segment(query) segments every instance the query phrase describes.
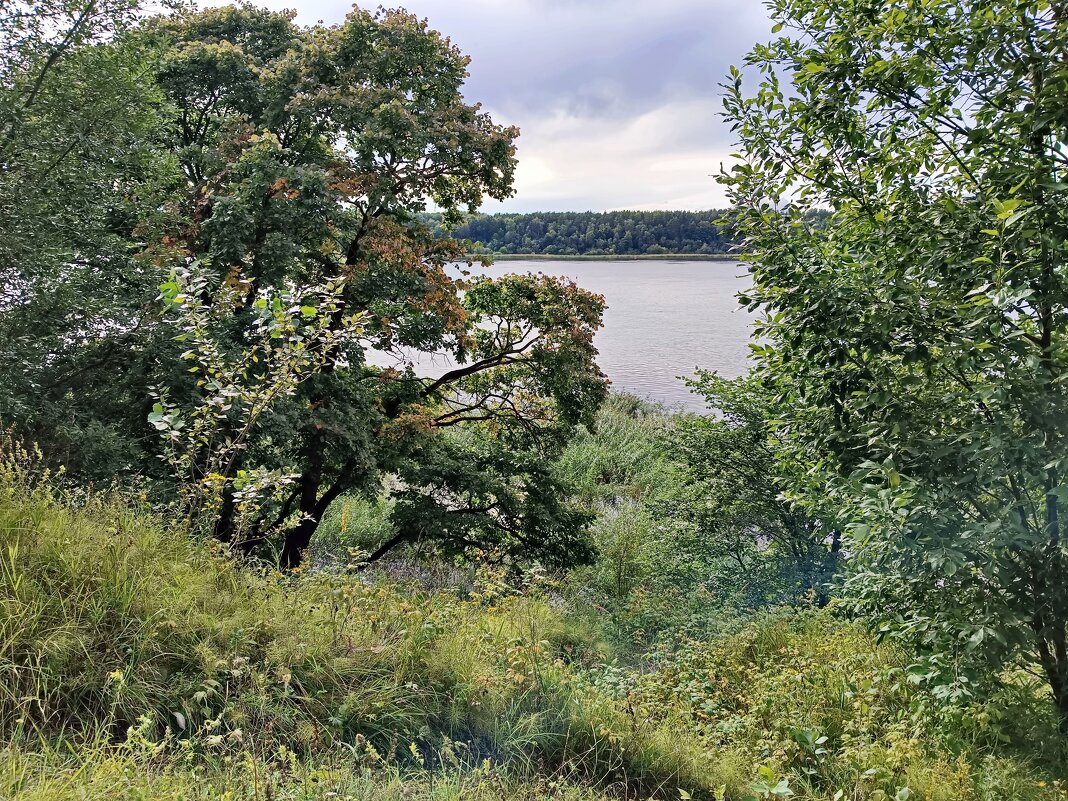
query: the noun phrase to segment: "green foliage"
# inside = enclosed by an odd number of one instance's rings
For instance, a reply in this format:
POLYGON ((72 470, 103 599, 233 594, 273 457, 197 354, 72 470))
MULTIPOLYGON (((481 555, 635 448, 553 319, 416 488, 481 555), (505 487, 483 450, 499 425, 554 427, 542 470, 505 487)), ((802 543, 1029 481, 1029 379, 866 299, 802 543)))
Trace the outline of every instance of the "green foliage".
POLYGON ((320 563, 331 562, 344 556, 346 562, 356 562, 361 554, 369 554, 397 533, 391 521, 393 500, 384 492, 377 497, 369 498, 362 495, 342 496, 330 506, 320 525, 312 545, 313 561, 320 563))
MULTIPOLYGON (((756 618, 735 634, 704 643, 697 642, 661 659, 655 671, 637 680, 626 696, 638 714, 656 715, 670 706, 683 709, 687 721, 706 741, 749 749, 744 759, 762 765, 752 787, 758 798, 777 797, 774 787, 788 788, 794 798, 941 799, 1042 796, 1043 786, 1025 766, 1004 757, 968 765, 972 758, 989 750, 998 736, 986 717, 996 706, 975 706, 968 711, 968 720, 955 720, 956 732, 971 728, 973 750, 932 752, 926 739, 929 728, 945 726, 945 721, 927 719, 922 699, 906 680, 904 655, 891 648, 876 647, 865 630, 823 612, 775 613, 756 618)), ((1056 738, 1053 716, 1043 715, 1044 736, 1056 738)))
POLYGON ((238 354, 226 353, 217 330, 231 325, 231 310, 243 301, 239 290, 226 284, 214 295, 207 277, 183 270, 161 287, 161 299, 175 315, 176 340, 189 348, 180 356, 196 379, 197 400, 185 409, 173 401, 165 387, 154 392, 157 401, 147 419, 162 435, 165 458, 176 475, 182 505, 194 528, 202 515, 215 522, 222 516, 224 504, 231 504, 231 537, 244 535, 262 514, 265 501, 282 502, 285 493, 291 492, 295 477, 282 469, 236 468, 260 417, 270 412, 277 400, 294 396, 302 383, 328 366, 338 345, 359 333, 363 316, 344 312, 344 281, 331 281, 320 287, 305 287, 275 295, 262 295, 252 303, 247 342, 238 354))
POLYGON ((465 765, 489 761, 524 771, 536 764, 592 781, 623 779, 647 787, 681 778, 698 787, 704 756, 692 749, 669 747, 670 735, 659 729, 627 732, 625 713, 577 682, 565 659, 597 658, 591 643, 578 642, 567 623, 537 591, 520 595, 492 568, 466 599, 449 592, 427 595, 409 587, 366 583, 343 574, 311 573, 297 578, 245 570, 178 533, 169 533, 120 504, 97 499, 80 512, 7 486, 0 500, 3 606, 0 670, 6 677, 0 703, 2 735, 21 748, 60 737, 89 744, 125 738, 156 765, 228 764, 244 755, 271 764, 291 752, 301 760, 329 759, 348 752, 370 768, 416 770, 451 748, 465 765))
POLYGON ((778 391, 782 434, 792 442, 798 460, 842 511, 855 566, 852 594, 885 632, 900 634, 925 656, 914 669, 954 698, 974 695, 1000 666, 1019 664, 1044 674, 1068 729, 1068 584, 1061 504, 1065 489, 1065 261, 1068 208, 1064 191, 1068 23, 1062 3, 928 0, 896 4, 779 0, 771 4, 780 35, 747 58, 751 86, 735 70, 725 102, 744 156, 724 179, 739 210, 735 220, 751 258, 755 288, 748 301, 765 312, 758 352, 764 377, 778 391), (804 215, 817 207, 832 211, 824 227, 811 226, 804 215))
POLYGON ((708 400, 711 415, 668 414, 664 409, 628 396, 611 396, 589 428, 582 428, 564 451, 556 469, 581 502, 598 515, 591 531, 598 558, 590 568, 577 572, 568 582, 577 601, 608 607, 623 639, 643 642, 709 635, 729 624, 735 616, 778 604, 826 603, 836 558, 836 535, 786 495, 802 472, 789 460, 790 454, 766 423, 771 414, 770 399, 755 380, 727 381, 706 373, 694 387, 708 400))
MULTIPOLYGON (((396 537, 369 556, 375 558, 402 542, 438 538, 454 550, 504 542, 513 549, 544 543, 537 555, 564 561, 570 548, 580 552, 583 520, 569 512, 533 466, 567 426, 589 414, 605 392, 593 360, 592 333, 599 325, 602 301, 570 284, 532 276, 461 282, 444 268, 461 254, 452 240, 436 240, 410 217, 431 200, 450 213, 511 192, 515 130, 497 126, 459 93, 468 61, 447 41, 404 12, 352 13, 340 28, 299 30, 283 15, 232 9, 166 18, 147 26, 146 35, 164 41, 169 55, 158 79, 175 106, 174 132, 184 171, 202 197, 175 197, 176 218, 155 246, 157 259, 197 258, 208 270, 210 308, 223 311, 204 352, 226 353, 236 367, 252 362, 252 382, 221 381, 225 400, 208 437, 181 436, 196 486, 211 481, 211 525, 217 536, 248 551, 277 551, 282 566, 296 566, 329 505, 343 493, 380 488, 383 472, 397 475, 396 537), (408 348, 449 353, 460 366, 438 379, 418 379, 411 368, 382 370, 366 363, 370 348, 396 355, 408 348), (270 330, 271 359, 256 360, 245 344, 261 330, 257 311, 278 296, 300 326, 295 335, 270 330), (481 426, 480 451, 440 432, 458 425, 481 426), (494 504, 488 496, 514 486, 514 504, 494 504), (299 381, 293 369, 275 370, 271 360, 291 367, 303 359, 299 381), (248 486, 260 492, 250 503, 248 486)), ((219 394, 209 375, 205 410, 219 394)), ((170 395, 190 394, 172 380, 170 395)))
POLYGON ((547 213, 473 215, 458 226, 447 230, 440 215, 426 215, 424 219, 441 235, 448 234, 472 241, 480 252, 498 253, 580 255, 670 254, 717 254, 729 252, 735 241, 717 224, 723 213, 715 210, 695 212, 678 211, 553 212, 547 213))
POLYGON ((133 207, 154 208, 157 176, 168 172, 170 156, 150 147, 160 124, 155 109, 161 99, 149 78, 152 53, 143 47, 112 48, 102 44, 135 24, 138 4, 121 0, 82 2, 46 1, 30 3, 5 2, 0 10, 0 221, 0 414, 6 422, 24 421, 29 432, 47 431, 49 443, 71 467, 95 481, 106 481, 131 465, 131 439, 123 433, 137 429, 143 399, 133 400, 111 381, 85 381, 84 367, 106 356, 121 360, 145 317, 145 301, 159 281, 137 269, 127 245, 137 218, 133 207), (116 336, 102 343, 99 323, 104 309, 116 336), (70 376, 58 387, 57 377, 70 376))
POLYGON ((337 798, 346 801, 600 801, 613 797, 557 779, 522 780, 490 767, 415 777, 392 768, 354 772, 350 763, 340 756, 333 762, 312 766, 283 756, 274 762, 261 762, 246 758, 201 769, 182 766, 147 769, 137 753, 100 746, 78 765, 71 765, 58 758, 47 759, 21 754, 0 756, 0 797, 27 801, 253 801, 269 798, 281 801, 306 801, 313 798, 337 798))
MULTIPOLYGON (((604 302, 571 283, 535 275, 462 281, 446 266, 464 256, 460 243, 436 236, 415 217, 433 201, 447 220, 512 192, 515 129, 499 125, 462 95, 468 59, 445 38, 405 11, 353 11, 339 26, 300 28, 289 14, 236 6, 115 22, 64 44, 62 63, 90 88, 85 105, 70 93, 41 108, 41 121, 84 105, 79 115, 109 114, 97 151, 77 150, 63 179, 74 192, 40 182, 41 204, 3 203, 13 213, 10 291, 0 303, 0 377, 0 412, 80 481, 147 479, 156 498, 181 497, 185 518, 240 550, 296 567, 330 504, 339 496, 405 486, 396 510, 397 543, 439 538, 452 550, 484 544, 520 551, 539 542, 538 556, 562 563, 587 553, 584 516, 563 502, 542 462, 550 462, 572 425, 588 418, 606 393, 592 344, 604 302), (407 359, 412 350, 447 354, 458 367, 432 379, 418 376, 407 359), (104 85, 132 106, 129 118, 94 96, 104 85), (452 427, 479 427, 478 438, 448 437, 452 427), (514 501, 497 509, 488 497, 507 488, 514 501), (50 230, 45 264, 34 232, 50 230)), ((11 151, 0 192, 19 192, 49 147, 11 151)), ((0 101, 16 104, 38 64, 29 58, 15 62, 0 101)), ((37 116, 18 136, 50 135, 37 116)), ((61 79, 44 55, 48 81, 61 79)))
POLYGON ((675 423, 670 415, 662 408, 626 394, 612 394, 601 407, 591 425, 580 427, 557 462, 557 469, 580 499, 594 507, 599 502, 611 503, 623 498, 639 499, 670 480, 670 466, 664 455, 662 439, 675 423))
POLYGON ((710 415, 682 417, 670 436, 671 455, 678 471, 674 483, 661 494, 655 510, 678 521, 680 528, 679 547, 688 553, 690 564, 724 562, 732 565, 733 585, 721 584, 717 591, 741 598, 749 596, 746 606, 794 602, 810 593, 823 605, 827 601, 839 551, 839 533, 820 519, 818 505, 810 512, 790 496, 805 484, 804 470, 771 422, 779 416, 772 396, 756 379, 744 378, 729 380, 704 372, 690 387, 705 398, 710 415))

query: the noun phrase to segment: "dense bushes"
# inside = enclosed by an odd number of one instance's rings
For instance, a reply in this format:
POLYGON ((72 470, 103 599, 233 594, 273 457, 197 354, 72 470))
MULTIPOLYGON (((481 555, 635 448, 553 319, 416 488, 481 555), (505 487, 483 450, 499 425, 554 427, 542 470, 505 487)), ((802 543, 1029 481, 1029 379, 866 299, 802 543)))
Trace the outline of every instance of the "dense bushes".
POLYGON ((555 466, 562 480, 597 516, 592 533, 600 557, 592 566, 574 571, 568 583, 573 600, 609 608, 614 634, 627 642, 645 643, 708 636, 721 632, 732 619, 775 605, 826 600, 832 573, 824 540, 830 540, 807 516, 799 515, 776 493, 777 454, 760 411, 763 400, 747 380, 726 381, 706 374, 697 386, 715 412, 711 415, 669 414, 662 408, 627 395, 613 395, 602 407, 593 425, 579 430, 555 466))
MULTIPOLYGON (((655 672, 636 681, 630 696, 632 704, 657 719, 658 711, 670 706, 684 713, 688 725, 706 744, 742 749, 745 764, 758 765, 762 776, 787 777, 790 788, 802 798, 822 798, 840 791, 844 798, 923 798, 927 799, 1026 798, 1041 795, 1041 771, 1032 771, 1007 756, 1011 752, 998 742, 1004 730, 990 725, 989 715, 1008 710, 1000 702, 956 710, 952 721, 927 706, 924 697, 908 681, 906 656, 892 648, 877 646, 861 627, 840 621, 824 610, 765 614, 734 633, 709 642, 694 642, 659 661, 655 672), (942 750, 931 749, 932 740, 941 741, 942 750)), ((1024 720, 1031 730, 1025 742, 1032 757, 1039 752, 1032 744, 1041 739, 1056 740, 1056 720, 1040 706, 1033 682, 1025 682, 1032 694, 1024 720)))

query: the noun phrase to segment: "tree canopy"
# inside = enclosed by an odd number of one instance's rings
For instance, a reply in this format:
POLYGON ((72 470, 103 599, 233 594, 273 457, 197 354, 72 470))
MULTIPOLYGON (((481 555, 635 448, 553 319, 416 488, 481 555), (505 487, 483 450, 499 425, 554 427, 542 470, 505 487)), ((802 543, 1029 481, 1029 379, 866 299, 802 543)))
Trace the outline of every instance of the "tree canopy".
POLYGON ((749 301, 764 312, 759 352, 763 376, 777 385, 781 430, 793 443, 797 458, 840 499, 855 571, 850 589, 884 632, 907 636, 926 656, 915 672, 953 696, 971 693, 978 665, 1037 664, 1068 727, 1068 587, 1062 506, 1066 496, 1068 325, 1066 281, 1068 93, 1068 8, 1047 0, 911 0, 901 3, 774 0, 777 38, 755 48, 727 86, 726 108, 741 146, 742 158, 726 177, 756 284, 749 301), (826 226, 816 229, 804 217, 812 209, 831 210, 826 226))
POLYGON ((437 237, 415 217, 432 201, 449 218, 511 193, 516 129, 500 126, 461 93, 469 59, 427 24, 402 11, 352 11, 341 25, 301 28, 287 15, 240 6, 171 14, 115 29, 99 41, 70 44, 70 76, 44 69, 42 111, 27 116, 11 98, 27 95, 19 80, 4 101, 17 123, 0 192, 12 193, 31 175, 46 190, 38 165, 51 156, 33 146, 34 131, 52 124, 69 127, 83 157, 70 161, 48 203, 54 218, 33 206, 5 204, 8 289, 0 312, 5 380, 0 412, 83 479, 143 474, 160 487, 178 481, 189 518, 245 551, 277 553, 284 567, 297 565, 328 505, 343 492, 378 492, 386 476, 398 499, 399 542, 432 536, 448 548, 493 547, 560 563, 584 557, 584 517, 559 500, 544 465, 571 425, 590 416, 606 392, 592 343, 603 301, 566 281, 532 276, 467 279, 449 264, 465 255, 456 240, 437 237), (417 374, 407 356, 415 350, 446 354, 456 366, 432 379, 417 374), (48 261, 24 258, 12 249, 26 247, 30 228, 52 237, 48 261), (68 105, 76 88, 92 101, 68 105))

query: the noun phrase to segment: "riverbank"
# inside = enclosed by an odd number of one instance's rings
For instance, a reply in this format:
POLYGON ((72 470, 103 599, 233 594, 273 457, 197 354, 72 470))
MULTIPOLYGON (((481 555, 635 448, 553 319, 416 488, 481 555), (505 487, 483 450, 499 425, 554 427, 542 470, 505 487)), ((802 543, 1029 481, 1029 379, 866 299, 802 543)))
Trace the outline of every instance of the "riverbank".
POLYGON ((739 256, 734 254, 602 254, 595 255, 581 254, 570 255, 546 254, 496 253, 494 254, 472 254, 472 256, 489 255, 495 261, 651 261, 698 261, 721 262, 735 262, 739 260, 739 256))

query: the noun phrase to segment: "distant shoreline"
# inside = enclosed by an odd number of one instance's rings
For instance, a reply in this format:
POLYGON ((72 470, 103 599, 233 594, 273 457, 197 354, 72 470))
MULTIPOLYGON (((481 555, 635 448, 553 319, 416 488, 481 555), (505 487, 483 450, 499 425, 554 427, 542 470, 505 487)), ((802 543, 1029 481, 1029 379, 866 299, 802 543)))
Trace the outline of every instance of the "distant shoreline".
POLYGON ((740 256, 729 254, 676 254, 672 253, 658 254, 608 254, 600 255, 578 254, 565 255, 559 254, 536 254, 499 253, 495 254, 469 254, 473 257, 489 256, 495 261, 499 262, 510 261, 666 261, 702 261, 713 262, 717 261, 730 262, 739 261, 740 256))

